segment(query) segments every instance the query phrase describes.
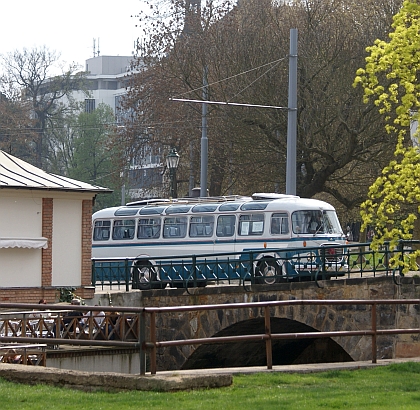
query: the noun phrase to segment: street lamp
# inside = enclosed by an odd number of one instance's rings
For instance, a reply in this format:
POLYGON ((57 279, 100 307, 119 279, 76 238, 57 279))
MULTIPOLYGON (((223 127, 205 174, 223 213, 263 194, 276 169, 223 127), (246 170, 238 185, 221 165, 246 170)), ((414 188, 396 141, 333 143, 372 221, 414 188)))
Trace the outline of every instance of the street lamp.
POLYGON ((170 174, 170 183, 171 181, 170 190, 170 195, 173 199, 177 197, 177 190, 176 171, 178 167, 179 161, 179 155, 174 147, 169 154, 166 159, 166 165, 169 170, 170 174))

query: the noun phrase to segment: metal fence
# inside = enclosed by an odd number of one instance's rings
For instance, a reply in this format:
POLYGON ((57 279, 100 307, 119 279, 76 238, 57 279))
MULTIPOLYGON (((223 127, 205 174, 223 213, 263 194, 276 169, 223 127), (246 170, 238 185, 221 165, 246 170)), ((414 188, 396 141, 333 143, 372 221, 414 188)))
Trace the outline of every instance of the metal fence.
POLYGON ((384 275, 402 276, 404 266, 411 266, 411 270, 419 270, 412 253, 412 247, 420 243, 420 241, 400 241, 397 248, 391 248, 388 242, 379 250, 372 250, 369 243, 354 243, 342 245, 333 245, 325 244, 319 247, 311 247, 276 249, 266 248, 243 252, 159 257, 158 259, 133 258, 117 259, 93 259, 92 264, 92 282, 93 286, 123 289, 141 289, 162 288, 166 286, 187 288, 205 286, 209 284, 271 284, 292 281, 316 281, 341 277, 356 277, 384 275), (402 262, 392 268, 390 264, 391 258, 397 258, 402 262))

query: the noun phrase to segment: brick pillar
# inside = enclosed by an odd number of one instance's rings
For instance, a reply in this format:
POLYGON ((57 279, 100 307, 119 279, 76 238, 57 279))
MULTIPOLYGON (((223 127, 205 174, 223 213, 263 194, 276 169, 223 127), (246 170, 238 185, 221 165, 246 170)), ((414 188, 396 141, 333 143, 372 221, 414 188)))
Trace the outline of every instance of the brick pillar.
POLYGON ((92 235, 92 200, 82 200, 82 236, 81 240, 82 246, 81 255, 82 253, 81 270, 81 286, 89 286, 91 283, 91 257, 92 235))
POLYGON ((52 285, 52 250, 53 242, 52 244, 53 222, 53 198, 42 198, 42 236, 48 239, 48 249, 42 249, 42 266, 41 287, 47 287, 52 285))

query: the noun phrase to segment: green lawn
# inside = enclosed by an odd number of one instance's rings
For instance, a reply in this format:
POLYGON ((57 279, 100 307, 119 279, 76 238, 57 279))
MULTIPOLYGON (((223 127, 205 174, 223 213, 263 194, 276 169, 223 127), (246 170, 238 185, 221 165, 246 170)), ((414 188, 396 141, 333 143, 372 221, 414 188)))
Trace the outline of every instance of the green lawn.
POLYGON ((420 409, 420 363, 411 362, 362 370, 346 371, 333 371, 321 373, 303 374, 266 373, 250 375, 235 376, 233 385, 225 388, 171 393, 147 392, 136 391, 130 392, 108 393, 103 392, 89 393, 68 389, 39 385, 32 386, 16 384, 0 379, 0 405, 2 410, 11 409, 50 410, 61 409, 165 409, 176 410, 203 409, 207 410, 228 409, 237 410, 303 409, 420 409))

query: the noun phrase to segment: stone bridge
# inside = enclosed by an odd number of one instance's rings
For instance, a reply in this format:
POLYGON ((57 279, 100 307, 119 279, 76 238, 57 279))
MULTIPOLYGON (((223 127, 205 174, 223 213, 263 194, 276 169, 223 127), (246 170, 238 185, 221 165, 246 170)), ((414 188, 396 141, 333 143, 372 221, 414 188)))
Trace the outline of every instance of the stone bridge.
MULTIPOLYGON (((420 277, 397 277, 398 285, 391 276, 378 277, 322 281, 317 284, 313 282, 287 283, 268 286, 263 285, 245 286, 209 286, 205 288, 153 290, 97 294, 95 302, 106 306, 111 296, 113 306, 134 306, 157 307, 241 303, 298 299, 303 300, 315 299, 330 300, 360 299, 364 300, 383 299, 420 299, 420 277)), ((156 314, 157 341, 264 333, 264 311, 260 307, 250 309, 222 310, 180 313, 168 313, 156 314)), ((271 310, 271 333, 288 333, 371 329, 371 307, 363 305, 338 305, 304 306, 277 306, 271 310)), ((219 367, 262 366, 266 364, 265 343, 261 341, 194 346, 172 347, 158 349, 157 370, 166 370, 219 367)), ((282 340, 273 340, 273 365, 345 361, 367 361, 372 359, 371 348, 371 335, 346 337, 282 340)), ((377 311, 377 329, 419 328, 420 300, 418 305, 379 305, 377 311)), ((419 334, 377 336, 377 359, 420 356, 419 334)))

